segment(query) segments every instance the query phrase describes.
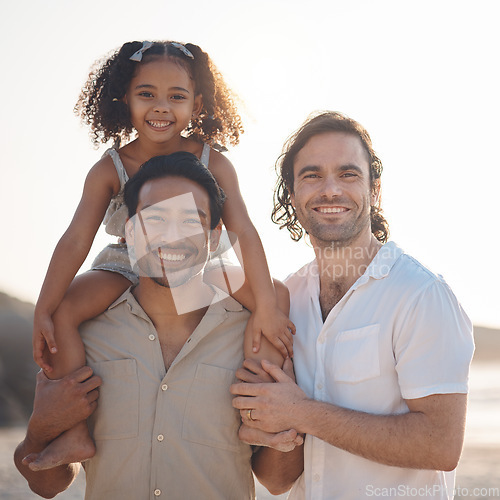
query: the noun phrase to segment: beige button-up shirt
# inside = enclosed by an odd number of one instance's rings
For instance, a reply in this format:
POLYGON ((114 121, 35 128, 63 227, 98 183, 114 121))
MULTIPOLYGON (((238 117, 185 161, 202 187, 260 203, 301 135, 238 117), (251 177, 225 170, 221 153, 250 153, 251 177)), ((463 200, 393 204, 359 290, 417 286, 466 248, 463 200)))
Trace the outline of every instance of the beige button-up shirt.
POLYGON ((255 498, 251 462, 251 447, 238 440, 239 414, 232 406, 229 387, 235 380, 235 371, 242 363, 244 330, 250 314, 231 298, 211 305, 199 324, 166 372, 157 333, 151 321, 128 289, 102 316, 85 324, 80 328, 87 354, 87 362, 103 380, 97 409, 90 420, 90 428, 96 442, 97 454, 85 464, 87 486, 86 499, 98 500, 187 499, 241 500, 255 498))

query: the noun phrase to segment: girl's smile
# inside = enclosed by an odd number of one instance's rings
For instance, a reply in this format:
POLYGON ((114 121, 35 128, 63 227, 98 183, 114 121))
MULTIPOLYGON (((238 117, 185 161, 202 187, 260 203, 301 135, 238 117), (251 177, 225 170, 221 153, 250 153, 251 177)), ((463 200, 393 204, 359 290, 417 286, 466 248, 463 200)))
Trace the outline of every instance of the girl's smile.
POLYGON ((156 120, 154 121, 147 121, 148 124, 152 127, 157 130, 165 130, 167 127, 173 123, 170 121, 162 121, 156 120))

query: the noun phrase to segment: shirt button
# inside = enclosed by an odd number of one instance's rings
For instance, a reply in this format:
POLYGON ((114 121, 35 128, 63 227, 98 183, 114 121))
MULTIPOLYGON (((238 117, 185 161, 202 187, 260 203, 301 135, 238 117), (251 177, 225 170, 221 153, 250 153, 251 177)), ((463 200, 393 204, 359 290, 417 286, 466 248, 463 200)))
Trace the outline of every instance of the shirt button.
POLYGON ((168 385, 167 384, 163 384, 161 387, 162 391, 166 391, 168 389, 168 385))
POLYGON ((161 434, 157 436, 157 440, 160 442, 164 440, 164 436, 161 434))
POLYGON ((318 383, 317 385, 317 389, 319 389, 319 390, 323 389, 323 385, 322 383, 318 383))
POLYGON ((314 481, 316 482, 320 481, 320 475, 316 473, 313 476, 314 481))
POLYGON ((149 340, 153 341, 154 339, 155 341, 155 335, 151 334, 149 336, 149 340))
POLYGON ((154 491, 154 495, 157 496, 157 497, 161 495, 161 490, 159 489, 155 489, 154 491))

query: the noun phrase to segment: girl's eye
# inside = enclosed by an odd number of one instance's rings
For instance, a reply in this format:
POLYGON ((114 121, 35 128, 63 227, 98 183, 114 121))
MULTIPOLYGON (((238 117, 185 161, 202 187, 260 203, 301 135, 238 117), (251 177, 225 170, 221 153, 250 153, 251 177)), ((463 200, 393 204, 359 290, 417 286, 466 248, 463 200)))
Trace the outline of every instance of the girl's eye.
POLYGON ((199 225, 202 223, 197 219, 188 219, 184 221, 185 224, 194 225, 199 225))
POLYGON ((143 97, 147 97, 148 98, 153 97, 152 93, 150 92, 144 91, 139 93, 139 96, 143 97))
POLYGON ((176 100, 184 100, 187 98, 183 95, 175 95, 171 97, 173 98, 171 99, 176 100))

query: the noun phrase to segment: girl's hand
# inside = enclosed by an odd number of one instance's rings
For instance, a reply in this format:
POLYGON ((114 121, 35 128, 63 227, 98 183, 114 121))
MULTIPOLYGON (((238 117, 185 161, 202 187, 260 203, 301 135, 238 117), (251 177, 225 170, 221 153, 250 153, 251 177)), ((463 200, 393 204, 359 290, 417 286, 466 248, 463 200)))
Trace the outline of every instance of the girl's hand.
POLYGON ((40 368, 47 372, 52 371, 52 367, 47 362, 46 357, 47 351, 53 354, 57 352, 57 348, 54 335, 54 326, 52 320, 51 315, 47 313, 35 313, 33 335, 33 354, 34 360, 40 368))
POLYGON ((293 358, 293 336, 296 330, 295 326, 285 314, 279 308, 260 308, 258 307, 253 315, 252 338, 252 349, 254 353, 258 352, 260 348, 261 335, 263 334, 280 352, 284 358, 288 357, 293 358))

